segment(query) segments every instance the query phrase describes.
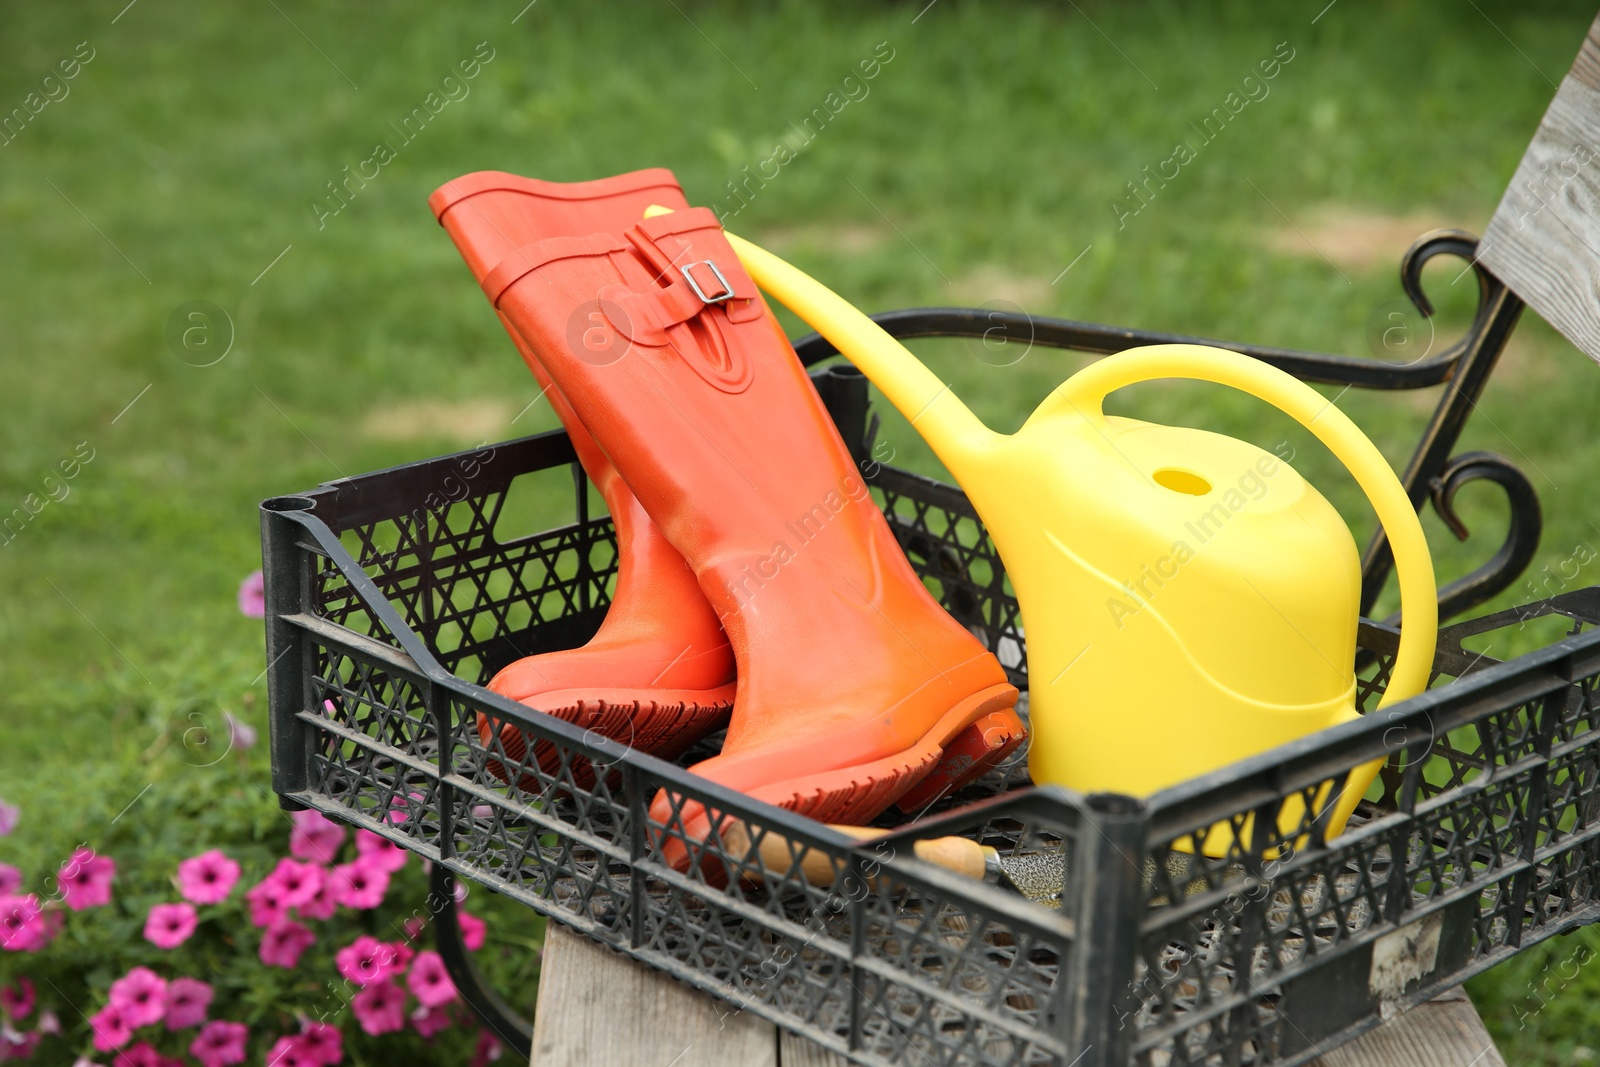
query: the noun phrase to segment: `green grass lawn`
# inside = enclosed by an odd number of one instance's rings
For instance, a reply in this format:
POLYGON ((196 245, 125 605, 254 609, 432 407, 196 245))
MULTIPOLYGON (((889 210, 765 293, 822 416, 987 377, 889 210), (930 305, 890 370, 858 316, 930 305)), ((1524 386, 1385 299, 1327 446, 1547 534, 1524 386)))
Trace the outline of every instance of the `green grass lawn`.
MULTIPOLYGON (((199 704, 263 726, 262 627, 236 613, 235 586, 259 562, 257 501, 338 477, 555 425, 533 384, 425 202, 450 177, 484 168, 573 181, 648 166, 671 166, 695 202, 731 206, 728 184, 787 144, 794 155, 729 224, 786 254, 865 308, 996 302, 1046 314, 1361 355, 1399 297, 1395 264, 1411 237, 1434 224, 1482 230, 1593 14, 1593 3, 1178 3, 850 4, 581 6, 556 0, 368 6, 103 0, 93 5, 0 4, 0 116, 23 103, 62 60, 93 56, 0 151, 0 440, 0 512, 55 496, 0 548, 0 794, 68 823, 85 764, 118 761, 154 779, 186 772, 161 743, 199 704), (1158 166, 1260 61, 1278 57, 1277 76, 1134 215, 1125 184, 1158 166), (210 341, 232 347, 210 367, 179 360, 168 341, 174 309, 200 299, 226 310, 210 341), (392 128, 476 51, 478 72, 409 143, 392 128), (809 143, 795 129, 866 59, 879 70, 809 143), (328 191, 385 141, 394 158, 340 205, 328 191)), ((1527 470, 1542 494, 1548 526, 1535 572, 1600 541, 1600 452, 1590 443, 1600 369, 1529 314, 1460 446, 1504 452, 1527 470)), ((1594 967, 1536 991, 1545 970, 1600 939, 1586 934, 1548 944, 1473 982, 1472 990, 1511 1063, 1578 1063, 1600 1023, 1594 967)), ((1373 522, 1351 480, 1279 415, 1217 387, 1160 384, 1120 394, 1117 410, 1300 447, 1298 465, 1366 534, 1373 522)), ((919 349, 991 425, 1010 430, 1082 359, 1038 350, 1002 369, 973 345, 943 342, 919 349)), ((1460 546, 1430 513, 1426 526, 1443 580, 1466 572, 1489 554, 1505 522, 1499 496, 1482 484, 1462 493, 1473 541, 1460 546)), ((1339 402, 1399 465, 1437 394, 1348 394, 1339 402)), ((1460 331, 1472 307, 1457 262, 1430 268, 1440 345, 1460 331)), ((933 472, 939 466, 902 420, 884 412, 899 462, 933 472)))

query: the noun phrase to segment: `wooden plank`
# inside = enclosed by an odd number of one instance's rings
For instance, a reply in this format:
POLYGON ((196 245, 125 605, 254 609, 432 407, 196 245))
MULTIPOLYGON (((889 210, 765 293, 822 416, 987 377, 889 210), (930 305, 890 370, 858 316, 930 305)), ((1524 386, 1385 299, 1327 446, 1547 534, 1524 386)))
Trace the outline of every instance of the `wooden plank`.
POLYGON ((776 1027, 749 1013, 738 1011, 553 921, 546 930, 530 1067, 597 1067, 621 1064, 640 1067, 778 1067, 776 1027))
POLYGON ((779 1064, 783 1067, 851 1067, 846 1059, 805 1038, 779 1030, 779 1064))
MULTIPOLYGON (((591 1065, 629 1064, 644 1067, 849 1067, 845 1058, 709 996, 553 922, 546 933, 530 1067, 587 1067, 591 1065)), ((1312 1067, 1506 1067, 1465 992, 1457 988, 1314 1060, 1312 1067)))
POLYGON ((1457 988, 1390 1020, 1382 1026, 1314 1061, 1313 1067, 1507 1067, 1465 991, 1457 988))
POLYGON ((1600 20, 1594 20, 1570 73, 1565 77, 1486 230, 1479 249, 1479 260, 1583 352, 1600 361, 1600 20))
POLYGON ((1591 26, 1589 32, 1570 73, 1591 88, 1600 90, 1600 16, 1591 26))

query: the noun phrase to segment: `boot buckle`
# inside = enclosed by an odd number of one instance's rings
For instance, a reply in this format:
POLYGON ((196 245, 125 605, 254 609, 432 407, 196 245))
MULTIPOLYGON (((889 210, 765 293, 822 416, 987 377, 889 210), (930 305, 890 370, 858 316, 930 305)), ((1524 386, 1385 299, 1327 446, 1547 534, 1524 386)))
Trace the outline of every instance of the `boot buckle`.
POLYGON ((679 269, 691 289, 704 305, 723 303, 732 299, 735 295, 733 288, 713 261, 709 259, 685 265, 679 269), (698 267, 708 268, 720 288, 715 295, 708 295, 691 271, 698 267))

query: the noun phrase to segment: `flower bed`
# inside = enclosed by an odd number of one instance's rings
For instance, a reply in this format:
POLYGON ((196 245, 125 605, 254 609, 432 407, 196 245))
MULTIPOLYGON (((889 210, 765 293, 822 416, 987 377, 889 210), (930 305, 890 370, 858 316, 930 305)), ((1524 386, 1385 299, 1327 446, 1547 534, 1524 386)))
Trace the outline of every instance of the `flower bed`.
MULTIPOLYGON (((125 758, 87 770, 77 811, 29 799, 19 806, 0 801, 0 861, 0 893, 0 1061, 131 1067, 228 1067, 243 1063, 314 1067, 387 1058, 410 1064, 486 1064, 500 1056, 499 1046, 477 1026, 429 942, 438 902, 430 901, 423 863, 368 831, 352 832, 314 812, 283 813, 267 789, 264 753, 247 751, 255 738, 243 720, 230 714, 205 741, 228 750, 212 761, 125 758)), ((531 992, 537 971, 539 926, 481 890, 458 912, 467 946, 479 954, 479 966, 503 989, 531 992)), ((195 748, 196 735, 176 722, 186 752, 195 748)), ((407 813, 399 806, 390 817, 402 823, 407 813)))

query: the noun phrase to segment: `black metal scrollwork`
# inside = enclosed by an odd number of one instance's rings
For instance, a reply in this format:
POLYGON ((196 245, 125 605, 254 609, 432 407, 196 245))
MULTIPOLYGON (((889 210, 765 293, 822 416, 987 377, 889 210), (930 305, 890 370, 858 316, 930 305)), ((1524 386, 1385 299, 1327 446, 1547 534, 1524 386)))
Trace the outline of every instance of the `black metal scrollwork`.
POLYGON ((1542 534, 1542 508, 1535 488, 1523 472, 1503 456, 1479 450, 1452 459, 1430 485, 1430 498, 1436 511, 1460 541, 1468 540, 1469 530, 1454 510, 1454 497, 1461 486, 1477 480, 1489 480, 1504 489, 1510 505, 1510 520, 1505 540, 1490 560, 1465 576, 1439 588, 1439 617, 1447 619, 1489 599, 1509 587, 1533 560, 1542 534))
MULTIPOLYGON (((1471 326, 1463 337, 1430 361, 1448 364, 1444 392, 1400 479, 1416 508, 1428 500, 1456 536, 1465 541, 1469 531, 1453 507, 1456 492, 1471 481, 1488 480, 1505 491, 1510 514, 1506 539, 1483 566, 1439 589, 1439 616, 1442 621, 1479 605, 1510 586, 1533 558, 1542 533, 1542 512, 1535 488, 1523 472, 1505 458, 1486 451, 1450 456, 1524 308, 1522 301, 1476 259, 1478 243, 1471 235, 1459 230, 1438 230, 1420 237, 1403 256, 1400 273, 1401 287, 1419 312, 1430 317, 1435 308, 1423 289, 1422 270, 1435 256, 1448 255, 1467 260, 1478 284, 1478 301, 1471 326)), ((1370 613, 1393 565, 1386 537, 1379 530, 1363 554, 1362 612, 1370 613)))

